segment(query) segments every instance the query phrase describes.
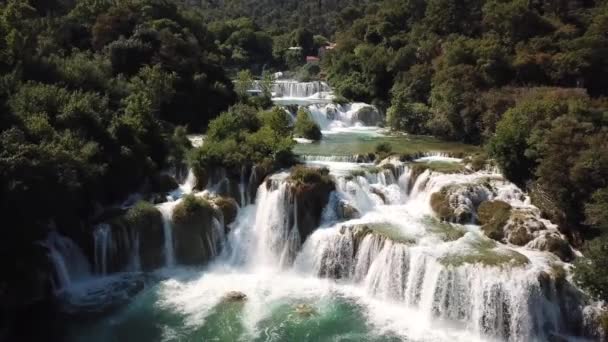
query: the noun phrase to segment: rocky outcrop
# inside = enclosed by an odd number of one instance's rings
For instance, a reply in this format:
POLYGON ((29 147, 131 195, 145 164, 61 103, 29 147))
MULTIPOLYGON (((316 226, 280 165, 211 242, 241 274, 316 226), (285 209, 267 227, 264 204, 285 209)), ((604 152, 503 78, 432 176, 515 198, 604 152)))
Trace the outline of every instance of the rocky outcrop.
POLYGON ((443 188, 438 192, 431 194, 431 207, 441 220, 457 223, 469 223, 474 221, 477 207, 491 196, 491 190, 484 184, 458 184, 460 185, 447 186, 443 188))
POLYGON ((360 217, 360 213, 359 212, 356 208, 349 204, 343 201, 340 201, 336 209, 337 215, 339 219, 348 220, 355 219, 360 217))
POLYGON ((554 254, 564 261, 571 261, 574 257, 573 252, 568 242, 556 231, 551 231, 540 217, 536 209, 532 208, 513 208, 507 203, 495 200, 493 201, 486 201, 480 204, 477 213, 482 230, 488 237, 501 242, 521 246, 525 246, 543 251, 547 251, 554 254))
POLYGON ((490 238, 499 241, 503 240, 504 236, 504 232, 503 230, 509 219, 511 212, 511 207, 508 203, 501 201, 485 201, 480 204, 477 212, 479 223, 480 221, 482 231, 490 238))
POLYGON ((181 202, 175 207, 172 215, 173 227, 173 235, 175 247, 175 256, 178 263, 186 265, 198 265, 203 264, 216 254, 217 247, 215 238, 214 225, 213 221, 215 214, 213 207, 207 200, 190 195, 183 198, 181 202))
POLYGON ((112 240, 107 243, 113 248, 108 248, 105 264, 106 268, 105 272, 110 273, 123 271, 132 260, 133 251, 135 250, 135 245, 139 243, 139 257, 142 269, 147 271, 155 269, 161 266, 164 260, 162 255, 164 240, 163 225, 162 216, 159 210, 151 204, 146 202, 140 202, 121 215, 116 217, 109 221, 109 229, 111 230, 107 236, 107 238, 112 240))
POLYGON ((353 116, 353 120, 361 122, 367 126, 374 126, 382 124, 383 119, 381 115, 375 107, 371 106, 364 106, 357 111, 353 116))
POLYGON ((238 203, 233 198, 225 197, 216 197, 209 200, 221 211, 224 221, 224 225, 228 225, 235 220, 238 213, 238 203))
POLYGON ((223 300, 226 302, 233 302, 231 303, 238 302, 244 302, 247 300, 247 296, 245 293, 238 291, 230 291, 224 295, 223 300))
POLYGON ((557 256, 563 261, 568 262, 574 260, 574 253, 569 243, 564 239, 557 232, 543 231, 533 240, 529 242, 526 246, 532 248, 553 253, 557 256))
POLYGON ((327 169, 322 169, 310 168, 302 166, 296 166, 292 170, 288 180, 290 195, 294 202, 295 213, 302 243, 319 225, 322 213, 329 200, 331 192, 335 190, 335 185, 327 169))

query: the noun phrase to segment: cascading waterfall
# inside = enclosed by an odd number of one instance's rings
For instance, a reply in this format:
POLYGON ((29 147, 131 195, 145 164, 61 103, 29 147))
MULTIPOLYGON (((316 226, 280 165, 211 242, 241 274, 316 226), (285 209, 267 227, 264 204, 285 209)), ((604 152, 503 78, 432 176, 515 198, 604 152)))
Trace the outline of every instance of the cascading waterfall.
POLYGON ((56 232, 52 231, 48 235, 47 239, 42 244, 49 250, 49 258, 54 267, 55 275, 53 279, 53 285, 56 292, 60 292, 68 290, 77 281, 89 278, 91 273, 90 267, 87 260, 79 246, 75 242, 68 238, 63 236, 56 232))
POLYGON ((112 235, 111 226, 108 224, 99 224, 94 231, 94 258, 95 272, 104 275, 108 273, 108 260, 110 256, 114 253, 114 246, 112 240, 112 235))
POLYGON ((285 180, 286 174, 279 174, 270 178, 268 183, 261 184, 257 191, 256 206, 245 208, 245 213, 238 218, 234 229, 229 236, 229 240, 231 248, 229 258, 234 265, 246 264, 250 267, 271 267, 285 265, 292 259, 300 245, 297 221, 293 219, 295 209, 291 202, 287 184, 285 180))
POLYGON ((331 90, 327 84, 327 83, 319 81, 309 82, 300 82, 293 80, 278 80, 273 83, 272 90, 277 96, 282 97, 303 98, 310 97, 316 94, 323 92, 330 92, 331 90))
POLYGON ((173 241, 172 218, 173 209, 177 203, 177 201, 173 202, 169 202, 161 204, 157 206, 162 215, 163 222, 164 242, 164 247, 165 267, 171 267, 175 265, 174 243, 173 241))
MULTIPOLYGON (((157 340, 169 340, 181 334, 187 339, 194 330, 198 340, 220 339, 218 333, 234 333, 223 340, 299 340, 315 339, 314 329, 334 329, 329 325, 319 328, 319 322, 339 319, 342 315, 327 311, 339 303, 348 302, 350 310, 363 312, 359 326, 371 321, 370 335, 334 335, 332 339, 367 340, 413 340, 454 341, 489 340, 528 341, 558 339, 570 334, 579 334, 593 313, 586 312, 578 290, 569 283, 565 275, 569 266, 552 253, 540 251, 536 239, 523 247, 497 242, 486 237, 475 222, 475 214, 480 201, 501 200, 537 218, 551 234, 560 235, 555 226, 543 219, 524 193, 493 170, 455 174, 444 174, 428 170, 423 172, 407 163, 389 159, 376 164, 365 156, 325 156, 303 155, 300 161, 312 167, 328 167, 335 181, 335 188, 322 215, 320 226, 303 240, 300 230, 307 222, 298 222, 298 212, 308 204, 296 199, 286 172, 278 172, 262 180, 264 171, 241 169, 237 182, 222 168, 211 170, 206 190, 196 196, 228 195, 239 202, 238 215, 233 223, 225 228, 222 219, 212 218, 211 233, 202 236, 201 245, 215 260, 203 270, 177 270, 176 249, 180 259, 179 245, 174 242, 172 218, 174 208, 184 193, 194 192, 195 176, 190 172, 175 201, 156 205, 162 214, 164 266, 187 274, 160 281, 151 310, 160 310, 169 320, 158 324, 167 326, 157 340), (437 220, 430 204, 432 194, 446 189, 455 211, 471 213, 469 224, 452 224, 437 220), (280 335, 285 326, 310 323, 304 335, 280 335), (226 292, 237 291, 237 305, 226 299, 226 292), (175 328, 176 321, 183 322, 187 329, 175 328), (220 324, 213 330, 206 324, 220 324), (314 310, 305 311, 310 302, 314 310)), ((306 102, 309 113, 327 135, 357 129, 379 131, 368 122, 379 119, 373 107, 363 104, 338 105, 306 102)), ((136 251, 132 269, 138 270, 139 236, 116 236, 127 233, 99 224, 94 233, 94 251, 95 273, 111 273, 111 258, 124 245, 136 251)), ((86 259, 77 257, 78 251, 61 237, 50 236, 46 244, 57 271, 58 289, 68 288, 74 280, 88 277, 86 267, 71 262, 86 259)), ((328 85, 318 82, 277 81, 272 88, 279 96, 304 98, 329 91, 328 85)), ((440 152, 417 155, 415 163, 445 162, 462 163, 461 159, 440 152)), ((140 321, 129 312, 122 321, 140 321)))
POLYGON ((350 127, 357 126, 362 128, 369 129, 367 126, 373 126, 381 121, 381 116, 376 108, 364 103, 354 103, 346 105, 331 104, 312 104, 306 107, 313 121, 315 121, 324 132, 337 131, 350 127))

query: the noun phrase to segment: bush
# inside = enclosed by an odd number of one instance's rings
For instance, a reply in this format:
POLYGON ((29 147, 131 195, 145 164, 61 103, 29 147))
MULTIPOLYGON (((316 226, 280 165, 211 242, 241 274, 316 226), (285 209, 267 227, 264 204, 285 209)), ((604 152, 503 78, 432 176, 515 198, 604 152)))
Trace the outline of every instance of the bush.
POLYGON ((320 140, 322 138, 322 134, 320 128, 315 122, 311 120, 307 112, 303 109, 299 109, 297 115, 296 120, 294 126, 294 135, 300 137, 316 141, 320 140))
POLYGON ((392 147, 390 143, 386 142, 383 142, 379 143, 375 146, 375 150, 376 154, 390 154, 392 151, 392 147))
POLYGON ((608 267, 608 235, 604 235, 591 241, 587 244, 583 250, 584 258, 580 258, 575 262, 574 275, 574 280, 596 298, 604 301, 608 301, 608 275, 605 271, 608 267))
POLYGON ((291 169, 291 172, 289 178, 290 180, 300 184, 327 184, 334 183, 332 179, 327 168, 315 168, 298 165, 291 169))
POLYGON ((206 170, 213 167, 224 167, 229 170, 236 170, 240 172, 241 168, 253 165, 269 159, 274 163, 273 168, 292 165, 294 158, 291 150, 294 144, 287 126, 288 120, 285 113, 278 108, 258 114, 255 108, 244 105, 237 105, 222 114, 211 122, 204 145, 190 153, 189 158, 190 167, 199 175, 206 177, 206 170))

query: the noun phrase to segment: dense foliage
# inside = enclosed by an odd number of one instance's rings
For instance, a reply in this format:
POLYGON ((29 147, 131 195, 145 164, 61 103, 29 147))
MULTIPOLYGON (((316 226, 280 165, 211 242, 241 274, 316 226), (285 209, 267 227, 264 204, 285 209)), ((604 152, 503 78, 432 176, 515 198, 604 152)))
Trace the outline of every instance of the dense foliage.
POLYGON ((237 104, 210 122, 204 145, 200 148, 193 150, 189 159, 190 165, 198 176, 202 179, 212 167, 223 167, 228 171, 240 175, 242 167, 249 167, 261 163, 270 163, 274 167, 290 165, 293 161, 294 157, 291 150, 294 144, 291 135, 288 114, 282 109, 276 107, 266 111, 259 111, 254 107, 243 104, 237 104))
POLYGON ((12 303, 46 297, 39 291, 47 263, 37 251, 41 247, 32 242, 45 238, 47 231, 54 228, 78 241, 85 240, 89 221, 105 205, 121 202, 130 194, 154 182, 161 170, 181 167, 190 144, 181 125, 191 130, 203 130, 209 121, 235 101, 232 83, 222 69, 220 51, 198 12, 180 9, 174 2, 159 0, 108 1, 87 0, 77 1, 40 1, 10 0, 0 2, 0 204, 5 227, 0 245, 4 271, 0 283, 2 299, 12 316, 15 308, 3 299, 10 298, 12 303))
POLYGON ((296 118, 294 125, 294 135, 298 137, 305 138, 310 140, 317 141, 321 139, 322 135, 320 128, 310 117, 308 112, 304 109, 300 108, 297 113, 296 118))
POLYGON ((362 16, 336 35, 337 48, 323 59, 324 71, 340 96, 376 104, 387 112, 387 125, 393 129, 475 143, 486 143, 488 152, 509 179, 530 191, 533 203, 565 233, 575 245, 583 245, 583 240, 602 235, 588 246, 589 261, 579 264, 579 280, 596 295, 607 298, 599 289, 605 287, 608 278, 597 270, 605 268, 606 249, 608 238, 604 236, 600 211, 603 191, 608 185, 608 103, 602 97, 608 94, 608 5, 605 1, 563 2, 512 0, 508 1, 482 0, 461 2, 453 0, 408 1, 384 0, 380 6, 368 5, 362 16))
POLYGON ((330 36, 338 29, 348 27, 355 18, 363 17, 363 4, 375 2, 368 0, 320 0, 314 1, 278 0, 229 0, 220 2, 211 0, 183 0, 191 5, 202 8, 204 14, 208 19, 216 20, 235 19, 241 17, 248 17, 253 19, 255 23, 268 32, 290 32, 305 28, 309 31, 322 35, 330 36))
POLYGON ((608 46, 607 29, 608 5, 604 2, 589 2, 509 1, 483 0, 461 2, 452 0, 408 1, 385 0, 380 5, 370 4, 363 11, 364 15, 336 35, 337 48, 324 59, 325 72, 339 94, 348 98, 375 104, 388 111, 390 126, 395 129, 405 129, 413 133, 432 134, 446 138, 480 143, 491 132, 499 117, 495 116, 502 87, 558 86, 583 88, 594 96, 608 93, 608 65, 605 58, 608 46))

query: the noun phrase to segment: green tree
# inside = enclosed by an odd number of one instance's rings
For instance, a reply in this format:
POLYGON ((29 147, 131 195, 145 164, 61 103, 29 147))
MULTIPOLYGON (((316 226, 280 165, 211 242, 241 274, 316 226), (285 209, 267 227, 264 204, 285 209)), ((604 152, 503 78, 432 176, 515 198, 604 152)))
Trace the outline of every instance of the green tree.
POLYGON ((253 89, 253 76, 249 70, 241 70, 237 75, 235 82, 235 90, 241 101, 245 101, 248 96, 248 90, 253 89))
POLYGON ((310 117, 307 111, 301 108, 297 112, 296 120, 294 124, 294 136, 300 137, 316 141, 321 139, 322 135, 321 131, 319 127, 310 117))

